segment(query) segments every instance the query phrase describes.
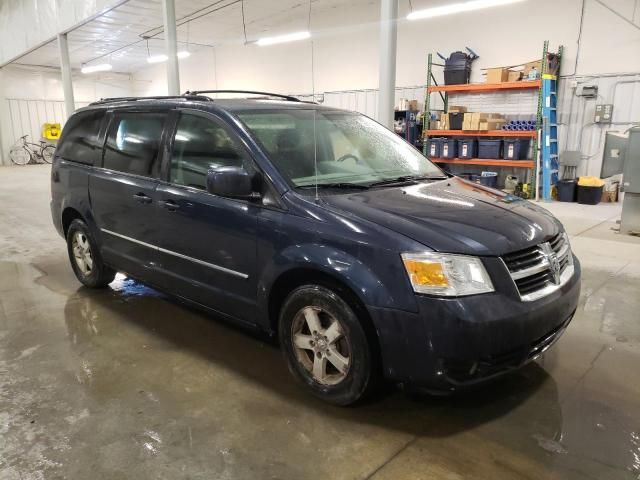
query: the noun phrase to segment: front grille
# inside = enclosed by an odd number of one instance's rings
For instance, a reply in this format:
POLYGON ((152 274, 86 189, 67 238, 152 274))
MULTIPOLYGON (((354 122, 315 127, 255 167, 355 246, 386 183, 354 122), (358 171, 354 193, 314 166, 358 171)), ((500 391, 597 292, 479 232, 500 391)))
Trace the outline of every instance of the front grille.
POLYGON ((556 257, 559 267, 559 274, 564 273, 568 266, 572 264, 572 258, 566 233, 559 233, 544 243, 536 246, 505 255, 502 258, 523 300, 533 300, 541 297, 536 293, 543 292, 551 286, 558 285, 558 279, 554 274, 552 263, 556 257))

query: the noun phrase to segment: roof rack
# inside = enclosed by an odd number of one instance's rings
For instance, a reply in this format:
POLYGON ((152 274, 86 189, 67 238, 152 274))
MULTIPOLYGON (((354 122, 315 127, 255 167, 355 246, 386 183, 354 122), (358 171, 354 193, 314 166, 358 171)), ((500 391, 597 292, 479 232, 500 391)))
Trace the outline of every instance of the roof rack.
POLYGON ((211 101, 211 98, 201 95, 191 94, 188 92, 183 95, 163 96, 132 97, 123 97, 101 98, 99 101, 93 102, 89 105, 100 105, 119 102, 151 100, 179 99, 188 100, 207 101, 211 101))
POLYGON ((183 95, 195 95, 197 96, 204 93, 209 94, 227 93, 242 94, 249 94, 260 95, 285 99, 285 100, 295 102, 301 102, 301 100, 293 96, 285 95, 274 93, 258 91, 244 90, 200 90, 198 91, 188 91, 183 95))

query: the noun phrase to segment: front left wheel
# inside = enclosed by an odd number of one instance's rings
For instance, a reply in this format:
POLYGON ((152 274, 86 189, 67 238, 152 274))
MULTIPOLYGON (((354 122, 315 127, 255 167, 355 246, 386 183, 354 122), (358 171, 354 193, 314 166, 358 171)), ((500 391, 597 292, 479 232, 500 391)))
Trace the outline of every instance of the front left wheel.
POLYGON ((67 245, 69 258, 74 272, 79 281, 84 285, 91 288, 101 288, 106 286, 115 279, 116 272, 104 264, 95 240, 92 237, 86 224, 81 219, 74 219, 69 227, 67 234, 67 245))
POLYGON ((281 310, 279 322, 279 332, 281 345, 291 373, 316 396, 330 403, 343 406, 355 403, 363 398, 373 390, 376 371, 372 349, 362 324, 354 310, 342 297, 332 290, 320 285, 305 285, 294 290, 286 299, 281 310))

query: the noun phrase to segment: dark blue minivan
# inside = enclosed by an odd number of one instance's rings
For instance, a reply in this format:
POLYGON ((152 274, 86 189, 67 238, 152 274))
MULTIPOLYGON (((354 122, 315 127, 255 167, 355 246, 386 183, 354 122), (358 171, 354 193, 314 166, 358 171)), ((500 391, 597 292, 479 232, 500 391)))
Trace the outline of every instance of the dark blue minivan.
POLYGON ((561 223, 545 210, 528 201, 444 173, 403 139, 363 115, 269 94, 261 98, 214 100, 200 91, 176 97, 106 99, 79 110, 68 120, 57 148, 52 171, 52 215, 55 226, 67 242, 71 264, 79 281, 89 287, 104 287, 113 281, 118 271, 190 303, 278 336, 291 373, 317 396, 333 404, 348 405, 365 396, 382 379, 440 392, 476 384, 516 369, 543 353, 563 332, 577 309, 580 287, 580 268, 561 223))

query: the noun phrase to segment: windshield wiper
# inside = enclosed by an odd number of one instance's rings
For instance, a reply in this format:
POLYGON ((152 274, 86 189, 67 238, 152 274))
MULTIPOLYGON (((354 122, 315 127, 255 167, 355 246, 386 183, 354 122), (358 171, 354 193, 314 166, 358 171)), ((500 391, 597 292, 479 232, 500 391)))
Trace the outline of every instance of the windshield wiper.
POLYGON ((369 185, 359 184, 344 182, 337 182, 335 183, 326 183, 312 184, 299 186, 296 188, 307 188, 311 189, 315 188, 328 189, 360 189, 362 190, 371 188, 369 185))
POLYGON ((394 178, 384 180, 376 182, 369 184, 369 187, 383 186, 410 182, 424 180, 442 180, 448 178, 444 176, 414 176, 410 175, 408 176, 402 176, 394 178))

